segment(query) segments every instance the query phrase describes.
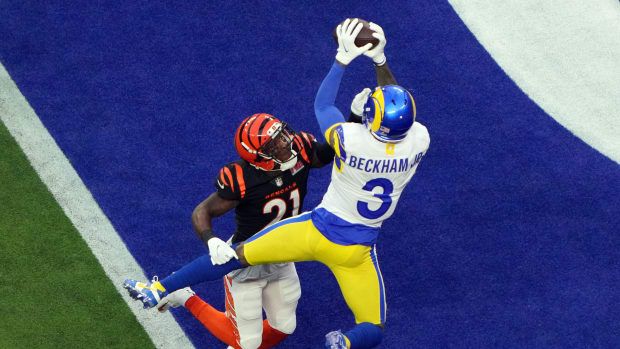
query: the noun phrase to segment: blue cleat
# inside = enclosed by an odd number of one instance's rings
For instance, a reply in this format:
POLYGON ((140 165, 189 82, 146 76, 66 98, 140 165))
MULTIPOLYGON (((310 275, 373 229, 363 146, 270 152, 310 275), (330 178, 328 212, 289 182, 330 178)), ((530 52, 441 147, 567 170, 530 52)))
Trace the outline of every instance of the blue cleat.
POLYGON ((151 282, 151 284, 139 282, 138 281, 129 279, 124 281, 123 286, 128 291, 131 298, 142 301, 144 309, 152 308, 157 306, 161 299, 168 295, 168 293, 158 280, 156 276, 151 282))
POLYGON ((328 333, 325 337, 326 337, 325 347, 328 349, 348 349, 346 342, 346 340, 344 334, 339 330, 335 331, 333 331, 328 333))

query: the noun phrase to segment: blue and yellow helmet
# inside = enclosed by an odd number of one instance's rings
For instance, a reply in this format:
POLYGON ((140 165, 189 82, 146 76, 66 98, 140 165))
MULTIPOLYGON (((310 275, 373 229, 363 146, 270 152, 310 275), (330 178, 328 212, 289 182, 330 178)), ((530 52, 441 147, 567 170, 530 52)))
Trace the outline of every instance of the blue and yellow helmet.
POLYGON ((416 111, 414 99, 410 93, 402 87, 397 85, 378 86, 369 97, 364 107, 362 121, 373 135, 379 140, 383 142, 397 142, 405 138, 408 132, 415 120, 416 111))

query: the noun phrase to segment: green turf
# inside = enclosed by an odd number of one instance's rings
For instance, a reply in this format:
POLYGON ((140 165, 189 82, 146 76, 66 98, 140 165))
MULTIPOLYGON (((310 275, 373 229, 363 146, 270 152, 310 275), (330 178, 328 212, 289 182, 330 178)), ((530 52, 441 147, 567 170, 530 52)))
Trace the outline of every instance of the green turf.
POLYGON ((154 348, 151 340, 121 298, 86 244, 30 165, 22 151, 8 132, 4 124, 0 123, 0 348, 154 348))

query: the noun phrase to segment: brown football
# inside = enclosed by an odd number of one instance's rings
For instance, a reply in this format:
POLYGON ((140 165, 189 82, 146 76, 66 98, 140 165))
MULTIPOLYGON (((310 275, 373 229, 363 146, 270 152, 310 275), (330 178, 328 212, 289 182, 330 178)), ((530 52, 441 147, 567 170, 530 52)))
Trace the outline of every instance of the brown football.
MULTIPOLYGON (((359 47, 363 46, 369 43, 372 43, 372 49, 379 43, 379 40, 371 35, 375 32, 369 28, 369 23, 365 20, 358 18, 359 22, 363 24, 363 28, 358 34, 355 40, 355 45, 359 47)), ((338 42, 337 31, 337 25, 334 29, 332 34, 335 41, 338 42)), ((344 24, 343 20, 340 24, 344 24)))

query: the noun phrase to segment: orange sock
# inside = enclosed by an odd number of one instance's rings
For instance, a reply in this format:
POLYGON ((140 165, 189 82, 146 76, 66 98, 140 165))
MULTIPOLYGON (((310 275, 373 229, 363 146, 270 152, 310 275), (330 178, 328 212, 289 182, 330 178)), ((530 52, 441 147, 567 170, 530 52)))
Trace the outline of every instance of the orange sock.
POLYGON ((288 336, 288 334, 282 332, 271 327, 266 318, 263 322, 263 326, 262 343, 258 349, 265 349, 274 347, 278 344, 288 336))
MULTIPOLYGON (((211 333, 221 341, 230 346, 236 349, 241 349, 238 343, 238 335, 231 321, 224 312, 220 312, 207 303, 202 300, 198 296, 194 295, 187 300, 185 306, 211 333)), ((267 319, 263 320, 263 327, 262 342, 259 349, 265 349, 274 347, 289 335, 271 327, 267 319)))
POLYGON ((236 349, 240 349, 240 348, 237 342, 236 333, 231 321, 227 318, 225 313, 217 310, 207 303, 202 300, 198 296, 194 295, 186 302, 185 307, 217 338, 226 344, 235 348, 236 349))

